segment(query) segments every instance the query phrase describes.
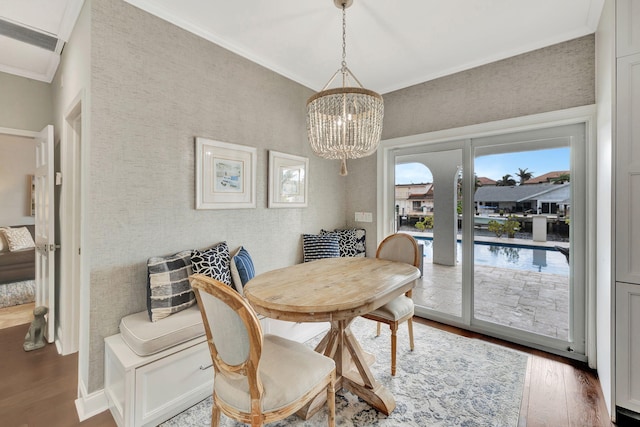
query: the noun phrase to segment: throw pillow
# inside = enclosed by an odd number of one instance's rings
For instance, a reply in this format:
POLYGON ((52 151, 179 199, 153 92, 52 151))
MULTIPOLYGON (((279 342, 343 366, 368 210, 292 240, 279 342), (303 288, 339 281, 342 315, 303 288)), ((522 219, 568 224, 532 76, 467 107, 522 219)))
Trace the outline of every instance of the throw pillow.
POLYGON ((2 230, 2 234, 3 233, 8 245, 9 251, 14 251, 36 247, 32 236, 27 227, 18 227, 16 228, 6 228, 2 230))
POLYGON ((0 227, 0 253, 2 252, 6 252, 10 249, 8 249, 8 244, 5 239, 3 231, 6 227, 0 227))
POLYGON ((303 261, 308 262, 323 258, 340 257, 339 240, 338 234, 332 233, 329 234, 321 235, 303 234, 303 261))
POLYGON ((333 232, 325 230, 321 230, 321 234, 337 234, 339 238, 340 256, 343 257, 366 257, 366 234, 364 229, 359 229, 355 228, 353 229, 337 229, 333 232))
POLYGON ((189 276, 192 272, 191 263, 191 251, 187 250, 165 257, 151 257, 147 263, 148 271, 147 306, 150 320, 154 322, 192 306, 196 303, 195 296, 189 284, 189 276))
POLYGON ((234 254, 230 263, 232 280, 237 291, 242 295, 244 286, 247 282, 255 276, 255 268, 251 257, 249 253, 242 245, 234 254))
POLYGON ((231 286, 230 257, 230 253, 226 242, 222 242, 204 251, 196 250, 192 251, 191 257, 193 272, 206 275, 230 286, 231 286))

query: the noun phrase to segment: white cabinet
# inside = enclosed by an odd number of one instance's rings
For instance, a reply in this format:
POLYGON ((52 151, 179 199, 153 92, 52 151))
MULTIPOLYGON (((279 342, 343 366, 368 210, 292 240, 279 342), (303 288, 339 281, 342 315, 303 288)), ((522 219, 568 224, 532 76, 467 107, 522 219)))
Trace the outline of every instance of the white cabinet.
POLYGON ((616 402, 618 406, 640 413, 640 285, 616 283, 616 367, 618 372, 616 386, 616 402))
POLYGON ((620 422, 622 412, 631 419, 640 419, 640 221, 640 40, 640 0, 616 0, 616 68, 615 177, 615 283, 615 404, 620 422))
POLYGON ((201 337, 146 357, 141 357, 135 354, 122 339, 120 334, 105 338, 105 391, 111 412, 117 425, 121 427, 137 426, 154 426, 213 394, 213 371, 210 367, 211 359, 205 337, 201 337))
POLYGON ((620 57, 640 52, 640 2, 637 0, 617 0, 616 7, 616 23, 617 27, 616 42, 617 57, 620 57))
POLYGON ((640 127, 640 54, 636 54, 619 58, 617 62, 617 86, 616 157, 616 281, 640 284, 640 127))

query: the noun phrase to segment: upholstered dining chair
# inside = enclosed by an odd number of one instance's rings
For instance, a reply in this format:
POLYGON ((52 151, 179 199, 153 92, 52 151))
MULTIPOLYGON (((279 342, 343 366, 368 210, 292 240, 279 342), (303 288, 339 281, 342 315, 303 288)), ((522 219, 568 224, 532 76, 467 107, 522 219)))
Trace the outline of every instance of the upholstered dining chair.
POLYGON ((326 391, 329 412, 328 426, 335 427, 335 364, 333 360, 302 344, 273 335, 263 335, 261 325, 252 307, 231 287, 205 275, 195 274, 189 277, 191 285, 195 293, 202 317, 214 369, 214 383, 212 417, 211 426, 219 426, 221 412, 233 419, 254 426, 258 426, 285 418, 297 411, 321 393, 326 391))
MULTIPOLYGON (((362 317, 377 321, 377 335, 380 336, 380 323, 388 324, 391 330, 391 373, 394 377, 396 373, 396 364, 397 330, 400 323, 406 321, 408 326, 410 344, 410 348, 413 352, 414 347, 413 328, 412 320, 414 313, 414 304, 412 298, 412 290, 398 297, 388 303, 362 317)), ((376 258, 408 263, 416 267, 420 267, 420 252, 416 241, 411 235, 404 233, 397 233, 388 236, 379 244, 376 254, 376 258)))

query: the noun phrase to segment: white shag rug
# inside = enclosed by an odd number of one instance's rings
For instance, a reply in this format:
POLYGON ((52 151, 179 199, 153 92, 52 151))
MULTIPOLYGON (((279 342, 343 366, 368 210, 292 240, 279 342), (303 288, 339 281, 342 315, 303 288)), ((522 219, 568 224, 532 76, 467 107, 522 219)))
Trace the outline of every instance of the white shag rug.
MULTIPOLYGON (((350 426, 490 427, 517 427, 528 358, 527 354, 489 343, 456 335, 414 322, 415 351, 410 351, 406 324, 399 325, 398 338, 397 372, 395 378, 390 375, 390 331, 383 325, 381 337, 375 337, 375 323, 358 317, 351 327, 364 350, 376 356, 376 361, 371 367, 375 377, 389 389, 396 399, 396 409, 388 416, 380 413, 350 392, 343 390, 336 392, 336 426, 350 426)), ((210 426, 212 397, 203 401, 163 423, 161 427, 210 426)), ((327 426, 327 411, 326 406, 306 422, 295 415, 281 421, 268 424, 274 427, 295 426, 306 427, 327 426)), ((245 425, 221 415, 221 426, 232 427, 245 425)), ((307 344, 314 345, 320 338, 316 337, 307 344)))

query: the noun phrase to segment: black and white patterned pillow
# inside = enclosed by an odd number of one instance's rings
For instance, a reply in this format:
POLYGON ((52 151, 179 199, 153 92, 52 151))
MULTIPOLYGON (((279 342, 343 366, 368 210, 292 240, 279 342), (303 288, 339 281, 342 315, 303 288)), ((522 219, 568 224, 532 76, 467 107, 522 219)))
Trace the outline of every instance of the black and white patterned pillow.
POLYGON ((338 235, 334 233, 331 234, 321 235, 303 234, 303 252, 304 262, 310 262, 319 259, 336 257, 340 257, 339 240, 338 235))
POLYGON ((206 275, 230 286, 231 286, 230 257, 229 247, 226 242, 222 242, 204 251, 196 250, 192 250, 191 258, 193 273, 206 275))
POLYGON ((147 307, 150 319, 153 322, 162 319, 196 304, 195 296, 190 286, 188 278, 192 271, 191 266, 191 251, 187 250, 165 257, 153 257, 148 259, 147 266, 148 270, 147 281, 147 307))
POLYGON ((341 257, 366 257, 366 234, 364 229, 337 229, 333 231, 321 230, 321 234, 325 235, 328 234, 337 234, 339 239, 339 248, 341 257))

